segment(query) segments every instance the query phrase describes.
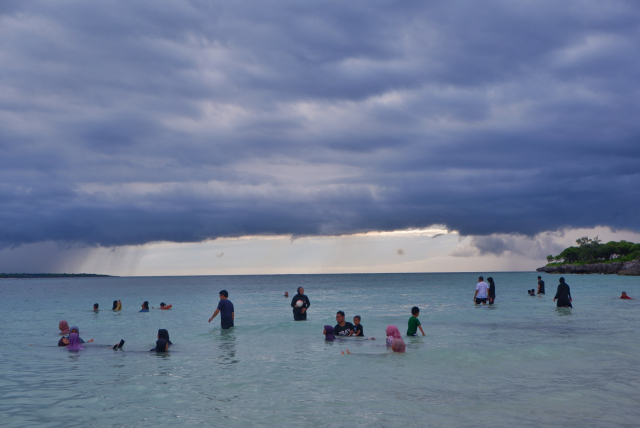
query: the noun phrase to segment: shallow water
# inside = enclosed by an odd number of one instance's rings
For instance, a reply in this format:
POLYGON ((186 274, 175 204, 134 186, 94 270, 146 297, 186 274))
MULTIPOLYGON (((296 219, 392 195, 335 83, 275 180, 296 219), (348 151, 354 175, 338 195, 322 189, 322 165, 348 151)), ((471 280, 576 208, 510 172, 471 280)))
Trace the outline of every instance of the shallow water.
POLYGON ((548 295, 530 298, 525 290, 536 287, 536 273, 494 273, 498 296, 495 307, 475 307, 472 301, 477 274, 416 274, 154 277, 0 280, 1 322, 6 332, 0 355, 0 426, 161 426, 179 424, 187 426, 378 427, 470 427, 481 426, 504 427, 629 427, 639 425, 640 339, 640 300, 622 301, 617 298, 623 290, 640 299, 640 278, 596 275, 566 277, 572 291, 574 309, 557 309, 552 301, 559 276, 545 275, 548 295), (377 336, 377 341, 350 339, 326 344, 321 333, 323 324, 335 324, 335 311, 344 309, 350 322, 354 314, 361 315, 366 336, 377 336), (413 305, 421 307, 420 319, 427 336, 407 339, 407 354, 392 354, 384 347, 384 328, 393 323, 404 333, 413 305), (96 340, 77 354, 58 347, 57 324, 62 319, 80 327, 81 337, 96 340), (221 289, 227 289, 236 311, 236 328, 222 332, 217 318, 208 325, 221 289), (307 322, 294 322, 284 290, 292 296, 301 284, 312 302, 307 322), (168 328, 174 345, 166 356, 148 352, 154 345, 158 328, 168 328), (157 308, 161 301, 174 305, 171 311, 138 312, 144 299, 157 308), (108 310, 115 299, 122 299, 123 311, 91 313, 93 302, 108 310), (107 348, 123 338, 127 341, 122 352, 107 348), (348 348, 354 355, 341 356, 340 351, 348 348))

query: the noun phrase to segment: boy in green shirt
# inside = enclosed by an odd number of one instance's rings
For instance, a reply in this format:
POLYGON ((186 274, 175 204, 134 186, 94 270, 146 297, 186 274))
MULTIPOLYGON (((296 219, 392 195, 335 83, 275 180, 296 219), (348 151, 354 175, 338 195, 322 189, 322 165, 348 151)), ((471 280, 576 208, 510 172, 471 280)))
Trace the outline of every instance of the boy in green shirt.
POLYGON ((420 311, 418 307, 414 306, 411 310, 412 316, 408 321, 408 325, 407 336, 417 336, 417 329, 419 328, 423 336, 425 336, 425 334, 418 319, 419 313, 420 311))

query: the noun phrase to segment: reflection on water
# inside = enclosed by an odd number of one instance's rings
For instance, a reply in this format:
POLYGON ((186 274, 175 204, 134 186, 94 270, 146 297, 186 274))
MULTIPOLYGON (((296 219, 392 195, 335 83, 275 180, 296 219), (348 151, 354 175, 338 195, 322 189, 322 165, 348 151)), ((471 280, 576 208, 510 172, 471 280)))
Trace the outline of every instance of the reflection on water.
POLYGON ((556 314, 559 316, 567 316, 572 315, 572 308, 570 308, 556 307, 556 314))
POLYGON ((215 359, 216 363, 226 365, 234 364, 240 361, 236 359, 236 343, 235 345, 236 337, 232 328, 228 329, 221 329, 219 339, 218 350, 219 348, 219 357, 215 359))

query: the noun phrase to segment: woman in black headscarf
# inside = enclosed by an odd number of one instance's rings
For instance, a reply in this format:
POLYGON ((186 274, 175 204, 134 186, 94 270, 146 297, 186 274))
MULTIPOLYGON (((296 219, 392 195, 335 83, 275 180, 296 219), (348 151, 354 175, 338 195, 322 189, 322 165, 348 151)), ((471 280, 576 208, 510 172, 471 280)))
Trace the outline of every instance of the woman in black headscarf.
POLYGON ((570 292, 570 288, 568 284, 567 285, 563 276, 559 280, 560 284, 558 285, 557 292, 553 300, 555 302, 557 299, 557 307, 572 308, 572 300, 570 292))
POLYGON ((297 293, 293 298, 291 302, 291 306, 293 309, 294 321, 307 320, 307 310, 310 306, 310 302, 308 298, 304 293, 304 287, 298 287, 297 293))
POLYGON ((488 299, 489 305, 493 305, 496 297, 495 285, 494 281, 492 277, 486 278, 489 283, 489 290, 488 299))
POLYGON ((158 339, 156 342, 156 347, 151 349, 150 348, 150 352, 167 352, 169 347, 169 344, 167 340, 163 339, 158 339))
POLYGON ((158 332, 157 339, 162 339, 167 341, 168 345, 172 345, 172 343, 169 338, 169 335, 168 330, 164 329, 159 329, 158 332))

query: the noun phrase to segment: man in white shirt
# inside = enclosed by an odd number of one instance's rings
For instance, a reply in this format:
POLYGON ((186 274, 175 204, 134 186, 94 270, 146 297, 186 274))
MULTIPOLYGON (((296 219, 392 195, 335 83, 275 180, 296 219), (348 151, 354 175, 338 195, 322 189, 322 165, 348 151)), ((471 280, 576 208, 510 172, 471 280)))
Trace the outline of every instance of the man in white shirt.
POLYGON ((475 305, 481 304, 486 305, 488 296, 487 293, 489 286, 484 280, 482 276, 480 276, 477 283, 474 298, 475 305))

